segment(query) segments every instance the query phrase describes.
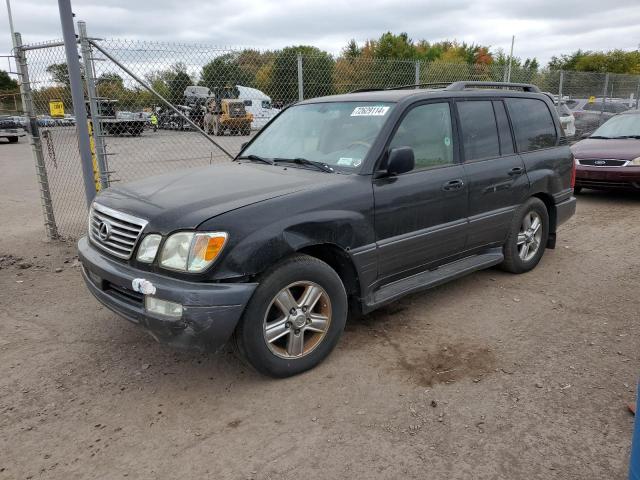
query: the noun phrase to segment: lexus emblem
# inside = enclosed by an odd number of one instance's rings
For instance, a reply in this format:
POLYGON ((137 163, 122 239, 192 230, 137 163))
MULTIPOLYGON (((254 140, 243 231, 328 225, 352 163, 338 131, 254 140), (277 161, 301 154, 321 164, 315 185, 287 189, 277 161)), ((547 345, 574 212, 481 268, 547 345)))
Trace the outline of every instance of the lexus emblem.
POLYGON ((111 226, 108 222, 102 221, 98 226, 98 235, 101 241, 106 241, 109 239, 111 232, 111 226))

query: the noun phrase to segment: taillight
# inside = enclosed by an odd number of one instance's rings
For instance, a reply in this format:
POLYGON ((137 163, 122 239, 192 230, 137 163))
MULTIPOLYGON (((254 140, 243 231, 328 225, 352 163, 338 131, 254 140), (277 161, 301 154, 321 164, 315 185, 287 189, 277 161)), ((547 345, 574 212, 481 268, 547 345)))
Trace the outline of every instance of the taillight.
POLYGON ((572 167, 571 174, 570 187, 573 188, 575 187, 576 175, 576 164, 577 162, 574 156, 572 154, 572 167))

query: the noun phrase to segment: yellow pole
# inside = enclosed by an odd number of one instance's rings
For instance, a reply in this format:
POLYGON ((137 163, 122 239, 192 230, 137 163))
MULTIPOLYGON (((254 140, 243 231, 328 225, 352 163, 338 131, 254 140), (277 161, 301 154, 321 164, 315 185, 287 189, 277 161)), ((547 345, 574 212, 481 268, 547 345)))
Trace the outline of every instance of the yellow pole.
POLYGON ((98 167, 97 159, 95 149, 95 144, 93 134, 93 129, 91 120, 86 121, 88 125, 90 149, 92 160, 95 188, 96 192, 100 192, 101 188, 100 173, 98 167))

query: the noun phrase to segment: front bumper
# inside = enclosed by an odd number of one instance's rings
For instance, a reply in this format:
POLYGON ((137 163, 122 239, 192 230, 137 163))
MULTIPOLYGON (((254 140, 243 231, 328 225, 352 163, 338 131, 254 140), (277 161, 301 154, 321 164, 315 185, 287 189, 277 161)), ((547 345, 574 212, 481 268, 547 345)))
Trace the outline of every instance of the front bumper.
POLYGON ((640 190, 640 167, 597 167, 578 165, 576 168, 576 187, 599 189, 640 190))
POLYGON ((128 320, 141 326, 157 340, 177 347, 194 348, 206 351, 215 351, 229 339, 257 285, 256 283, 213 283, 191 282, 136 269, 113 259, 94 248, 85 236, 78 241, 78 250, 84 280, 91 293, 104 305, 128 320), (157 288, 154 297, 183 305, 182 318, 167 317, 146 311, 144 305, 144 295, 133 290, 131 281, 136 278, 145 278, 157 288))

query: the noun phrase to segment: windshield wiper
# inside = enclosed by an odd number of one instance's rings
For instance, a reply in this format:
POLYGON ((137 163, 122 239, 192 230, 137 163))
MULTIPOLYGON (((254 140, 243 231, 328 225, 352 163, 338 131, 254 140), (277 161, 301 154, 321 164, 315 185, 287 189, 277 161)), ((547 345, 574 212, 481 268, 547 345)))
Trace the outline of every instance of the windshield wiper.
POLYGON ((593 135, 588 137, 588 138, 595 139, 612 139, 612 137, 602 136, 597 136, 593 135))
POLYGON ((237 157, 237 159, 247 159, 253 161, 257 161, 271 165, 274 165, 274 160, 270 159, 256 155, 250 154, 251 155, 237 157))
POLYGON ((640 135, 624 135, 622 136, 618 136, 612 138, 616 139, 640 139, 640 135))
POLYGON ((278 163, 292 163, 300 165, 312 166, 322 171, 329 173, 334 173, 334 169, 326 164, 318 161, 309 160, 301 157, 289 159, 285 158, 274 158, 274 161, 278 163))

